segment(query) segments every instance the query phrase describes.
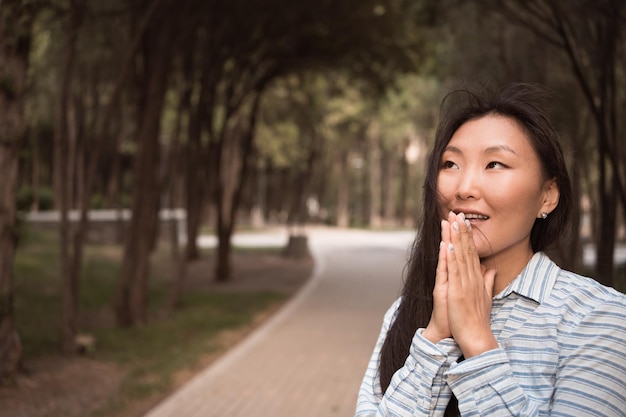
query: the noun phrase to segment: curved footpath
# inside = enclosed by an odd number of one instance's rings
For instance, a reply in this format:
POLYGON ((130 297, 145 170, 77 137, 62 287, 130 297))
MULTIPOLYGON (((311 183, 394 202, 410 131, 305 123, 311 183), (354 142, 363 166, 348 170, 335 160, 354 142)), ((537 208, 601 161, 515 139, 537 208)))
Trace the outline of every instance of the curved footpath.
POLYGON ((382 321, 383 314, 399 293, 403 270, 413 234, 408 232, 341 231, 321 229, 309 231, 310 246, 315 260, 313 276, 294 298, 280 311, 245 340, 148 413, 144 417, 308 417, 353 417, 358 389, 382 321))

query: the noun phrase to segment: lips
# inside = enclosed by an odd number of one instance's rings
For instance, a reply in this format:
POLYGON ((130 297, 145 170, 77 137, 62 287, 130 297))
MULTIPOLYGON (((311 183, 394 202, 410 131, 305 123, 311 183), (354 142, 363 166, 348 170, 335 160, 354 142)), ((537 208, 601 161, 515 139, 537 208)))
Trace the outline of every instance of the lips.
POLYGON ((476 212, 469 211, 463 210, 454 210, 455 214, 463 213, 466 219, 471 220, 469 221, 476 220, 488 220, 489 216, 476 212))
POLYGON ((489 217, 485 215, 470 213, 464 213, 466 219, 471 220, 487 220, 489 217))

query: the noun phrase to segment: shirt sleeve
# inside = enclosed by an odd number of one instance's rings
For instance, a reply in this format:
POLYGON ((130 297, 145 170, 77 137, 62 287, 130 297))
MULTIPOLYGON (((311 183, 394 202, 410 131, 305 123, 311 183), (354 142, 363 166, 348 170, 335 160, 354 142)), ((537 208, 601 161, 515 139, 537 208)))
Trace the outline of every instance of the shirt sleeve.
POLYGON ((552 409, 554 415, 574 415, 622 417, 626 414, 626 300, 621 293, 611 292, 600 305, 585 315, 584 319, 562 338, 561 350, 562 356, 557 373, 554 402, 552 409))
POLYGON ((537 405, 530 401, 514 377, 508 358, 502 349, 495 349, 468 359, 452 366, 445 376, 449 385, 457 398, 460 412, 464 417, 493 415, 494 416, 537 416, 537 405))
POLYGON ((535 416, 539 415, 570 416, 623 417, 626 407, 626 311, 621 301, 608 301, 584 317, 580 322, 563 326, 568 329, 560 336, 559 358, 551 402, 538 401, 526 393, 515 377, 504 349, 495 349, 453 365, 444 376, 459 401, 459 408, 463 416, 535 416))
POLYGON ((435 345, 422 336, 423 329, 419 329, 414 336, 409 353, 403 367, 396 371, 387 390, 383 395, 379 378, 379 363, 380 351, 399 305, 399 299, 392 306, 385 315, 381 331, 377 341, 359 391, 355 417, 392 416, 396 417, 413 416, 429 416, 442 415, 449 400, 451 392, 444 379, 444 374, 449 368, 461 355, 460 349, 452 339, 445 339, 435 345))

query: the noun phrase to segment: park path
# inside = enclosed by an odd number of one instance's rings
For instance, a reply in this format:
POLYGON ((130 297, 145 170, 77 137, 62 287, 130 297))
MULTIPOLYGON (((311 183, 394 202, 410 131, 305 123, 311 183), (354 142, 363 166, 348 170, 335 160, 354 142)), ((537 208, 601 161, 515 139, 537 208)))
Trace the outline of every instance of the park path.
POLYGON ((354 415, 357 392, 379 330, 384 312, 398 295, 412 234, 407 232, 342 231, 322 229, 309 232, 310 246, 316 261, 313 275, 299 293, 276 315, 244 341, 148 413, 144 417, 348 417, 354 415))

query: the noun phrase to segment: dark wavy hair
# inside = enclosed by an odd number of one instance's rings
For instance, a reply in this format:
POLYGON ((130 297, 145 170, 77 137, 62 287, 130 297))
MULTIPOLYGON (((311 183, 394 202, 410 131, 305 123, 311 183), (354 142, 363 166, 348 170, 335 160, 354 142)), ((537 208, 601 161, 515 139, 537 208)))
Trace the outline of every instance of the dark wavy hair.
MULTIPOLYGON (((388 332, 380 354, 379 378, 384 393, 387 389, 394 373, 402 367, 409 353, 410 344, 417 329, 427 327, 433 308, 433 293, 441 232, 441 213, 438 203, 437 181, 442 155, 447 145, 458 128, 468 121, 492 114, 513 118, 524 129, 542 165, 544 179, 555 179, 559 189, 559 203, 547 219, 537 219, 532 228, 530 240, 534 252, 543 251, 556 242, 568 228, 572 194, 570 181, 558 136, 549 119, 545 105, 549 97, 540 87, 531 84, 515 83, 506 85, 496 91, 477 93, 466 89, 453 91, 444 98, 441 108, 442 113, 436 133, 433 149, 429 157, 424 186, 421 221, 407 266, 401 301, 395 320, 388 332)), ((453 397, 444 415, 451 416, 459 414, 457 400, 453 397)))

